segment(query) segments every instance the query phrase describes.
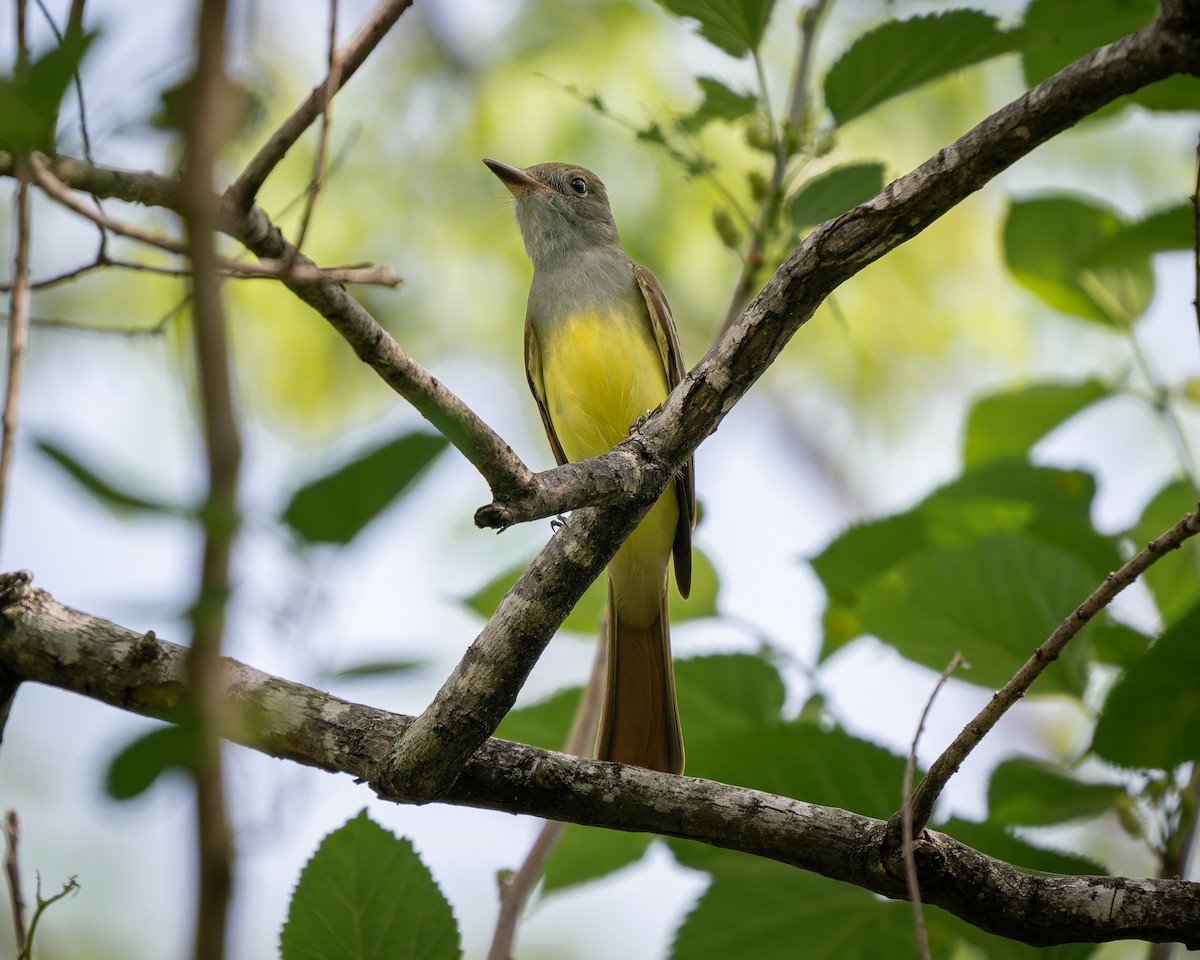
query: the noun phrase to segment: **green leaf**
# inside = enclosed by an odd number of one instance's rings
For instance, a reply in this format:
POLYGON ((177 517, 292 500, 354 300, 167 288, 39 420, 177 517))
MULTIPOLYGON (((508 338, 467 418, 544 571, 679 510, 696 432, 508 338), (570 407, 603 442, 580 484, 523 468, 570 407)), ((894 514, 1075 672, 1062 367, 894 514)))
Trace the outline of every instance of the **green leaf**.
POLYGON ((1106 760, 1125 767, 1145 769, 1169 769, 1183 763, 1200 759, 1200 647, 1200 605, 1196 605, 1162 635, 1142 660, 1132 666, 1111 691, 1097 724, 1091 749, 1106 760))
POLYGON ((181 507, 122 490, 116 483, 101 478, 95 470, 84 464, 80 458, 52 441, 36 440, 38 450, 55 462, 85 489, 104 505, 119 512, 143 512, 181 516, 188 516, 190 512, 181 507))
MULTIPOLYGON (((829 597, 824 617, 822 660, 865 632, 861 608, 865 592, 893 569, 925 553, 963 547, 1000 532, 1016 532, 1071 554, 1085 565, 1097 583, 1122 562, 1112 540, 1096 532, 1091 521, 1091 502, 1096 488, 1088 473, 1034 467, 1022 461, 996 460, 986 462, 931 494, 911 511, 855 526, 842 533, 811 562, 829 597)), ((950 656, 935 668, 941 670, 950 656)))
MULTIPOLYGON (((1173 624, 1200 600, 1200 545, 1195 538, 1190 538, 1177 549, 1159 558, 1142 576, 1153 596, 1164 623, 1173 624)), ((1138 522, 1126 534, 1135 550, 1141 550, 1152 540, 1163 534, 1196 507, 1198 496, 1194 487, 1187 480, 1178 480, 1167 485, 1147 504, 1138 522)))
POLYGON ((0 148, 21 154, 36 150, 48 153, 54 153, 55 126, 61 101, 80 63, 97 34, 91 33, 68 32, 60 44, 32 62, 25 76, 0 77, 0 148))
POLYGON ((1049 305, 1061 311, 1112 326, 1125 327, 1143 313, 1152 299, 1154 284, 1148 251, 1134 249, 1146 243, 1146 233, 1156 233, 1155 227, 1126 226, 1115 212, 1092 202, 1068 197, 1051 197, 1012 203, 1002 232, 1006 264, 1015 279, 1049 305))
POLYGON ((824 81, 825 100, 837 123, 841 125, 896 96, 937 78, 1019 48, 1024 39, 1021 31, 1002 31, 996 18, 974 10, 956 9, 900 21, 887 22, 859 38, 831 68, 824 81))
POLYGON ((1041 383, 991 394, 976 401, 969 413, 965 429, 964 448, 964 464, 969 467, 990 459, 1009 457, 1023 457, 1035 443, 1086 407, 1109 395, 1108 386, 1093 379, 1082 383, 1041 383))
POLYGON ((579 705, 582 687, 571 687, 530 705, 511 710, 501 722, 496 731, 495 736, 509 741, 526 744, 549 750, 562 751, 579 705))
POLYGON ((442 435, 415 432, 400 437, 364 454, 334 471, 303 486, 294 493, 281 518, 306 542, 347 544, 401 494, 448 444, 442 435))
POLYGON ((369 661, 336 670, 327 674, 328 679, 332 680, 353 679, 368 679, 395 675, 412 672, 427 666, 427 661, 419 660, 384 660, 382 661, 369 661))
POLYGON ((698 77, 698 83, 704 94, 704 99, 693 113, 680 119, 680 124, 685 131, 695 133, 712 120, 734 121, 755 111, 757 101, 753 95, 734 91, 718 80, 708 77, 698 77))
POLYGON ((929 926, 931 939, 936 929, 938 937, 960 939, 966 945, 954 954, 955 959, 988 960, 1082 960, 1095 954, 1097 945, 1084 943, 1064 944, 1047 947, 1035 947, 986 932, 938 908, 931 908, 926 919, 929 926))
MULTIPOLYGON (((911 912, 907 904, 881 901, 869 892, 773 861, 721 851, 685 841, 669 841, 681 864, 710 873, 712 882, 679 929, 670 954, 671 960, 728 960, 742 957, 757 960, 795 960, 798 956, 844 960, 870 960, 916 954, 911 912)), ((949 956, 942 942, 930 943, 938 960, 949 956)))
POLYGON ((451 907, 408 840, 398 838, 372 821, 365 810, 325 838, 300 875, 280 938, 281 960, 446 960, 462 957, 459 935, 451 907))
POLYGON ((788 207, 793 226, 798 230, 810 228, 842 214, 877 194, 884 186, 884 165, 880 163, 858 163, 835 167, 807 181, 790 199, 788 207))
MULTIPOLYGON (((1022 61, 1026 85, 1033 86, 1095 49, 1150 25, 1159 15, 1159 0, 1031 0, 1026 10, 1024 28, 1028 38, 1022 49, 1022 61)), ((1131 102, 1153 110, 1176 110, 1195 111, 1200 100, 1200 80, 1190 76, 1176 76, 1150 85, 1118 101, 1103 112, 1112 113, 1131 102)))
POLYGON ((992 774, 988 789, 988 820, 994 824, 1041 826, 1097 817, 1111 810, 1118 798, 1126 794, 1121 785, 1082 781, 1058 765, 1027 759, 1013 759, 1001 763, 992 774))
POLYGON ((766 31, 774 0, 657 0, 662 7, 677 16, 691 18, 698 21, 701 35, 726 53, 739 58, 758 49, 766 31))
MULTIPOLYGON (((931 551, 911 557, 865 587, 858 610, 863 631, 896 648, 905 657, 939 672, 960 651, 972 668, 956 675, 961 679, 986 687, 1001 687, 1051 633, 1097 585, 1095 577, 1074 555, 1020 533, 1002 532, 962 547, 931 551)), ((1086 684, 1086 649, 1077 639, 1040 678, 1034 692, 1064 692, 1080 697, 1086 684)))
MULTIPOLYGON (((676 624, 717 615, 716 603, 720 585, 715 569, 704 553, 694 548, 692 554, 692 588, 688 600, 681 599, 671 577, 671 621, 676 624)), ((597 633, 607 601, 606 578, 602 575, 592 583, 566 618, 561 629, 573 632, 593 635, 597 633)), ((486 619, 492 616, 503 598, 517 581, 528 565, 528 560, 504 570, 462 600, 464 605, 486 619)))
POLYGON ((656 838, 650 834, 620 832, 570 825, 564 831, 548 863, 544 878, 543 893, 548 894, 600 878, 616 872, 640 860, 656 838))
POLYGON ((132 799, 149 789, 162 774, 173 769, 192 770, 200 748, 199 726, 195 719, 185 712, 183 721, 156 729, 135 739, 120 750, 109 763, 106 779, 106 790, 111 797, 118 800, 132 799))

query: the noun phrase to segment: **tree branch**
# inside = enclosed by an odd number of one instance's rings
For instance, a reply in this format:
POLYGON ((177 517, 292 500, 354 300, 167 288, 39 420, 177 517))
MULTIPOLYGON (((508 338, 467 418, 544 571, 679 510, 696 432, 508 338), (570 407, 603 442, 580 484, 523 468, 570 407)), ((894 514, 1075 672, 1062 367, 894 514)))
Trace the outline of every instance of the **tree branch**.
MULTIPOLYGON (((443 800, 450 804, 524 814, 588 825, 688 839, 775 860, 900 900, 906 896, 901 852, 888 846, 884 821, 744 788, 570 756, 498 740, 486 740, 443 800)), ((1174 940, 1200 947, 1200 884, 1175 880, 1029 874, 933 831, 927 831, 915 850, 923 899, 986 931, 1035 945, 1135 938, 1152 941, 1174 940)), ((30 588, 28 573, 0 575, 0 596, 9 598, 0 612, 0 669, 141 714, 169 720, 178 718, 187 696, 186 649, 65 607, 41 590, 30 588)), ((397 739, 414 719, 349 702, 226 659, 222 661, 229 739, 276 757, 370 781, 397 739)))

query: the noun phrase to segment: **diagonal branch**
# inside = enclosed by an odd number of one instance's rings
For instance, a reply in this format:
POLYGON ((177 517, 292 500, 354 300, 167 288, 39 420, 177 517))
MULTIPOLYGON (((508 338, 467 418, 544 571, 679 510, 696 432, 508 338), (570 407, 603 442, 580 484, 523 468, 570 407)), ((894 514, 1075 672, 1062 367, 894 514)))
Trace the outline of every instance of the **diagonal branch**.
MULTIPOLYGON (((609 828, 689 839, 774 860, 897 899, 905 898, 904 868, 899 852, 888 844, 886 822, 755 790, 574 757, 499 740, 487 740, 464 768, 443 802, 609 828)), ((1035 945, 1129 939, 1182 941, 1193 949, 1200 946, 1200 884, 1178 880, 1029 874, 931 830, 915 850, 923 899, 986 931, 1035 945)), ((0 669, 137 713, 176 720, 187 697, 186 649, 65 607, 43 591, 30 588, 28 573, 0 576, 0 669)), ((266 754, 369 781, 413 718, 349 702, 224 659, 223 664, 229 739, 266 754)))

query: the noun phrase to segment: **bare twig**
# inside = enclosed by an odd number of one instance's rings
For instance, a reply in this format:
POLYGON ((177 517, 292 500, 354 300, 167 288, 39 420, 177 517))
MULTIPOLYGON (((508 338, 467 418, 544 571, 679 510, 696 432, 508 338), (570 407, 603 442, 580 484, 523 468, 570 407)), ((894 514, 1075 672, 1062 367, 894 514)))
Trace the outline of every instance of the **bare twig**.
POLYGON ((16 944, 16 951, 18 955, 24 954, 29 934, 29 920, 21 880, 18 854, 20 831, 18 815, 15 810, 11 809, 4 814, 4 830, 6 843, 5 862, 5 872, 8 883, 16 944))
POLYGON ((907 892, 911 905, 920 954, 923 960, 931 960, 929 944, 921 906, 921 899, 914 845, 914 834, 910 801, 918 747, 932 705, 942 687, 953 673, 963 662, 962 654, 957 651, 940 676, 924 707, 914 736, 906 763, 902 789, 902 803, 903 833, 902 838, 907 892))
MULTIPOLYGON (((547 862, 565 827, 562 821, 549 820, 544 823, 520 868, 514 873, 498 878, 500 907, 487 960, 510 960, 512 948, 519 919, 530 894, 543 873, 547 862)), ((594 736, 605 683, 607 658, 606 642, 607 632, 603 629, 589 680, 583 691, 578 709, 564 749, 567 754, 583 756, 594 736)))
POLYGON ((322 188, 332 121, 332 106, 333 98, 340 85, 341 60, 337 57, 336 44, 338 13, 338 0, 329 0, 330 13, 327 49, 327 76, 324 84, 318 147, 314 161, 313 172, 307 192, 299 229, 294 244, 297 251, 302 251, 318 194, 322 188))
MULTIPOLYGON (((914 831, 919 831, 927 824, 937 799, 948 781, 975 747, 990 731, 1011 706, 1021 699, 1034 681, 1062 652, 1071 639, 1121 592, 1164 554, 1179 547, 1183 542, 1200 532, 1200 513, 1194 512, 1187 515, 1168 531, 1152 541, 1117 571, 1108 575, 1103 583, 1070 615, 1032 655, 1010 680, 966 726, 932 765, 913 795, 911 806, 914 831)), ((892 817, 890 827, 897 838, 901 831, 901 815, 892 817)))
POLYGON ((205 539, 196 600, 192 613, 193 635, 187 665, 192 696, 197 708, 201 739, 193 771, 197 793, 198 861, 199 871, 194 949, 194 960, 220 960, 225 956, 228 912, 233 872, 233 846, 225 803, 221 742, 225 707, 220 655, 229 596, 231 555, 238 525, 237 498, 241 451, 233 402, 229 355, 216 249, 219 211, 212 192, 215 162, 227 131, 220 125, 222 92, 226 85, 224 37, 227 14, 226 0, 202 0, 196 25, 197 61, 186 119, 187 160, 180 181, 187 233, 187 251, 193 270, 191 289, 196 356, 208 465, 208 495, 205 510, 205 539))
MULTIPOLYGON (((225 197, 235 210, 249 211, 263 183, 291 147, 320 115, 329 97, 330 81, 328 77, 313 89, 305 101, 272 135, 226 192, 225 197)), ((359 31, 335 57, 336 81, 332 86, 339 90, 353 75, 409 6, 413 0, 382 0, 359 31)))

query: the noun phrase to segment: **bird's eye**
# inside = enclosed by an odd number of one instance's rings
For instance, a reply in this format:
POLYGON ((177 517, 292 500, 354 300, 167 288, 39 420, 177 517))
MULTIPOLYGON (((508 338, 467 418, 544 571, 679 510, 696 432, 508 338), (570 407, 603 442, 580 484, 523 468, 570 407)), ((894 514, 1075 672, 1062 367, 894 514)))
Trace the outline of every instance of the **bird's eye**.
POLYGON ((581 177, 575 177, 570 182, 570 186, 575 193, 580 196, 586 196, 588 192, 586 181, 581 177))

